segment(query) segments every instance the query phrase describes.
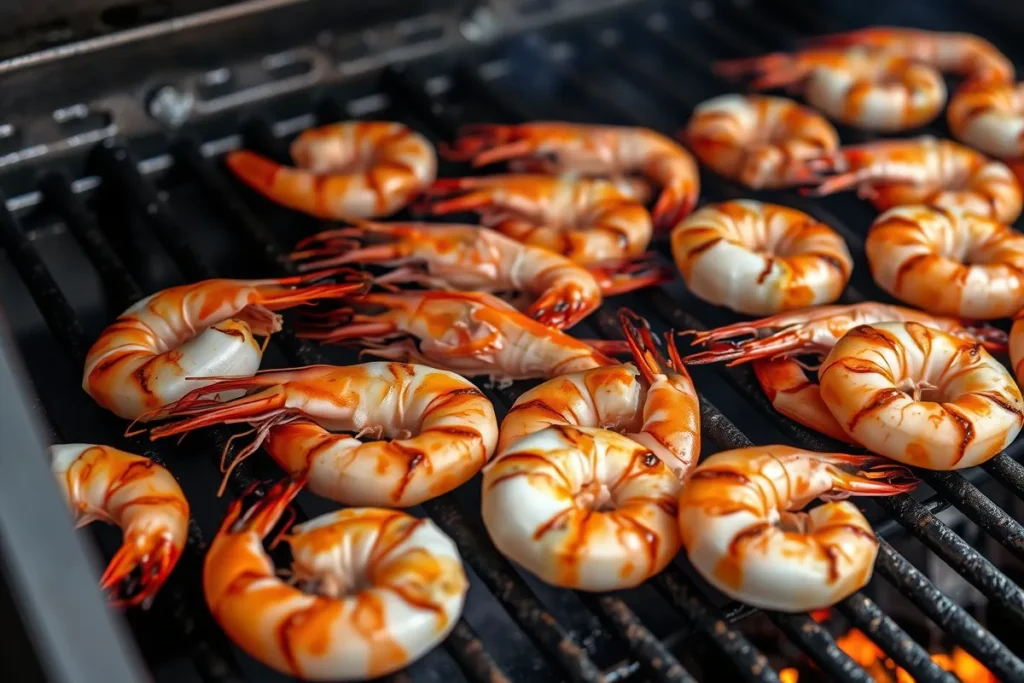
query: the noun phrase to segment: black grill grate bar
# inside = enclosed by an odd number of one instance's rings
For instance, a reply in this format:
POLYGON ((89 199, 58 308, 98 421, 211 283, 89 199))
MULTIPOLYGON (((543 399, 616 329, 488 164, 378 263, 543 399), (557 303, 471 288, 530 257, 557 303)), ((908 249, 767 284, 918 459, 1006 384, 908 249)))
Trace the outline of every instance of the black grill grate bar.
MULTIPOLYGON (((870 683, 874 680, 870 674, 853 660, 847 653, 840 649, 830 634, 819 624, 805 614, 787 614, 776 612, 767 612, 768 617, 793 643, 798 645, 827 675, 829 680, 855 681, 859 683, 870 683)), ((936 680, 933 676, 922 680, 936 680)))
POLYGON ((1024 466, 1023 466, 1002 452, 981 466, 995 479, 1016 495, 1019 499, 1024 499, 1024 466))
POLYGON ((881 540, 876 567, 878 572, 969 653, 980 661, 1002 681, 1024 680, 1024 662, 977 621, 964 609, 939 590, 928 578, 901 555, 887 541, 881 540))
MULTIPOLYGON (((185 575, 189 566, 201 567, 204 542, 202 533, 194 519, 190 519, 186 547, 177 569, 164 585, 162 605, 171 609, 171 615, 185 637, 194 663, 207 680, 227 683, 238 682, 237 667, 230 655, 219 654, 211 644, 223 643, 223 636, 210 618, 206 609, 195 604, 194 598, 202 592, 196 583, 185 584, 185 575)), ((52 333, 77 366, 82 366, 88 342, 77 315, 56 283, 38 252, 27 238, 17 220, 4 206, 0 206, 0 229, 4 248, 13 264, 16 259, 19 273, 52 333), (46 287, 48 294, 44 297, 38 286, 46 287), (23 269, 34 274, 32 279, 27 278, 23 269)), ((90 235, 90 242, 102 250, 106 244, 102 235, 90 235)), ((115 432, 112 442, 125 442, 123 435, 115 432)), ((110 418, 109 429, 116 429, 119 423, 110 418)), ((160 464, 162 460, 150 452, 149 457, 160 464)), ((73 203, 79 204, 65 184, 73 203)), ((132 451, 130 443, 118 444, 132 451)), ((134 282, 125 272, 126 282, 134 282)), ((58 435, 67 439, 57 428, 58 435)), ((57 179, 54 188, 62 181, 57 179)))
MULTIPOLYGON (((165 247, 184 273, 193 272, 197 278, 215 277, 213 269, 198 260, 189 261, 192 248, 177 237, 182 231, 151 183, 139 173, 131 152, 118 142, 98 150, 101 172, 109 174, 103 176, 130 194, 136 211, 152 219, 154 229, 164 232, 167 241, 165 247)), ((482 680, 504 676, 488 655, 483 652, 483 648, 471 648, 482 653, 477 657, 464 648, 453 657, 457 663, 469 662, 472 666, 464 667, 466 675, 474 676, 480 671, 489 672, 482 680)), ((323 363, 323 359, 315 349, 310 347, 301 353, 295 348, 284 350, 293 358, 303 363, 323 363)), ((477 639, 471 627, 461 618, 458 625, 464 638, 477 639)), ((310 346, 292 335, 291 338, 298 347, 310 346)), ((455 640, 446 645, 449 651, 457 646, 455 640)), ((593 678, 583 677, 577 680, 600 680, 598 674, 593 678)), ((457 518, 462 514, 453 508, 452 517, 457 518)), ((590 665, 596 673, 598 668, 591 661, 590 665)), ((305 517, 300 508, 299 515, 305 517)), ((542 628, 539 621, 536 628, 542 628)), ((460 551, 464 551, 460 543, 460 551)))
POLYGON ((509 683, 511 682, 490 655, 472 628, 464 619, 460 618, 445 642, 445 646, 465 674, 473 680, 483 683, 509 683))

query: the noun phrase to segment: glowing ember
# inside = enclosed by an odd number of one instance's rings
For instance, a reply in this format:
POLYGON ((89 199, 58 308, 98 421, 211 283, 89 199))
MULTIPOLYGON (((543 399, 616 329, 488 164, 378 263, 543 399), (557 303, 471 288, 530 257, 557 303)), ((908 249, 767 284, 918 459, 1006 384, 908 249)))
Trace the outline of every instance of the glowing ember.
MULTIPOLYGON (((915 679, 886 655, 874 642, 858 629, 852 629, 836 639, 837 646, 841 649, 870 674, 873 680, 879 683, 914 683, 915 679)), ((964 683, 999 683, 997 678, 981 663, 961 648, 955 647, 950 654, 938 653, 931 655, 932 659, 944 670, 954 674, 964 683)), ((799 683, 799 671, 794 668, 786 668, 779 672, 781 683, 799 683)))
POLYGON ((810 615, 813 620, 818 623, 821 623, 829 619, 832 611, 831 608, 825 608, 811 611, 810 615))

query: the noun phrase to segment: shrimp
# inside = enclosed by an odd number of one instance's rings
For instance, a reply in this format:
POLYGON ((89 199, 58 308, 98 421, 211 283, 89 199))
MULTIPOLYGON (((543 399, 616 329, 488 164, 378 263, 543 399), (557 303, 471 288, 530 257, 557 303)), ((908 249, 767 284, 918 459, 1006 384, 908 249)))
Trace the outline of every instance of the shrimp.
POLYGON ((845 147, 809 162, 813 170, 835 172, 839 175, 822 176, 820 184, 803 192, 817 197, 857 187, 859 197, 870 200, 879 211, 906 204, 925 204, 941 208, 957 208, 1005 223, 1013 223, 1021 212, 1022 202, 1021 187, 1012 171, 1003 163, 991 160, 974 150, 951 141, 923 136, 906 140, 890 140, 845 147))
POLYGON ((814 44, 838 47, 864 47, 929 65, 943 72, 957 74, 969 80, 1004 83, 1014 80, 1015 70, 1012 61, 991 43, 975 35, 965 33, 943 32, 882 26, 861 29, 828 35, 813 39, 814 44))
POLYGON ((590 591, 605 591, 633 587, 663 570, 679 549, 679 532, 676 522, 676 497, 683 483, 655 453, 626 436, 604 429, 561 425, 549 427, 516 440, 483 470, 482 517, 491 539, 499 551, 551 585, 590 591))
POLYGON ((250 378, 228 378, 192 392, 159 411, 159 418, 185 416, 186 419, 151 429, 151 439, 183 434, 208 425, 245 422, 257 436, 236 455, 227 472, 263 445, 272 458, 291 475, 305 474, 310 492, 350 506, 410 507, 453 490, 476 474, 493 453, 499 430, 492 405, 470 382, 450 372, 400 363, 376 362, 343 367, 323 365, 262 373, 250 378), (241 389, 248 395, 231 401, 212 402, 205 397, 241 389), (359 438, 369 433, 389 440, 363 443, 359 438))
POLYGON ((703 164, 719 174, 735 180, 752 189, 778 188, 808 182, 814 178, 803 162, 839 148, 839 138, 833 126, 817 112, 784 98, 753 95, 728 94, 712 98, 698 105, 681 136, 703 164))
POLYGON ((498 450, 505 450, 518 439, 551 426, 601 428, 623 433, 661 459, 680 479, 684 479, 696 463, 700 452, 700 412, 697 392, 678 354, 672 333, 666 335, 668 360, 662 356, 646 322, 627 309, 620 309, 620 320, 634 356, 634 363, 605 367, 564 375, 548 381, 522 394, 508 411, 499 431, 498 450))
POLYGON ((604 354, 629 351, 624 342, 582 341, 524 315, 503 300, 481 292, 411 291, 398 293, 371 293, 346 300, 354 307, 383 309, 377 313, 361 313, 348 308, 328 313, 322 320, 301 325, 298 336, 330 343, 357 343, 373 356, 422 364, 470 376, 486 375, 502 383, 517 379, 545 378, 618 363, 604 354))
POLYGON ((351 508, 329 513, 294 527, 282 540, 289 544, 293 560, 288 581, 282 579, 262 545, 302 486, 301 478, 276 484, 264 498, 243 514, 244 499, 233 501, 206 556, 203 571, 204 594, 211 613, 233 642, 250 656, 284 674, 306 680, 362 680, 380 677, 409 665, 443 640, 458 622, 469 585, 456 546, 430 519, 417 519, 399 511, 373 508, 351 508))
POLYGON ((908 205, 891 209, 874 220, 865 242, 865 249, 872 275, 878 285, 893 296, 932 313, 984 319, 1011 317, 1024 306, 1024 235, 999 222, 953 209, 936 209, 925 206, 908 205))
POLYGON ((821 397, 844 431, 867 449, 906 464, 934 470, 953 470, 979 465, 992 457, 1013 441, 1024 425, 1024 400, 1010 373, 979 344, 912 322, 891 322, 856 327, 841 338, 825 359, 819 371, 821 397))
POLYGON ((419 282, 433 287, 494 292, 524 292, 530 301, 524 313, 545 324, 563 329, 573 326, 598 308, 605 293, 620 293, 666 280, 665 273, 656 269, 644 273, 627 271, 616 275, 606 268, 599 281, 586 269, 559 255, 542 248, 525 245, 491 230, 470 225, 414 223, 381 224, 360 222, 356 227, 328 230, 300 241, 292 259, 306 260, 299 270, 315 269, 353 263, 372 263, 390 266, 420 266, 420 270, 405 268, 376 279, 377 283, 419 282))
POLYGON ((998 158, 1018 158, 1024 156, 1024 83, 981 82, 964 84, 952 97, 947 112, 948 124, 954 136, 968 145, 998 158))
POLYGON ((479 212, 484 224, 517 241, 556 252, 583 266, 592 266, 633 260, 643 256, 651 240, 653 228, 651 218, 644 205, 651 193, 646 183, 627 178, 608 180, 526 174, 438 179, 426 193, 434 198, 425 201, 423 208, 432 215, 440 216, 467 211, 479 212))
POLYGON ((903 468, 885 464, 884 458, 833 453, 818 453, 780 445, 743 448, 721 452, 704 460, 693 473, 680 494, 678 517, 682 543, 693 566, 706 581, 730 598, 764 609, 798 613, 831 606, 865 586, 870 581, 879 543, 868 521, 852 502, 834 502, 848 496, 887 496, 911 490, 917 483, 907 482, 903 468), (799 510, 818 497, 828 502, 805 513, 799 510))
POLYGON ((298 168, 284 166, 248 150, 233 151, 226 156, 226 164, 243 182, 268 198, 282 205, 318 218, 330 220, 387 216, 403 208, 436 178, 436 154, 431 144, 422 136, 401 123, 370 121, 350 121, 336 123, 305 131, 292 143, 290 153, 298 168))
POLYGON ((268 337, 281 329, 282 318, 275 312, 320 299, 336 297, 364 289, 365 283, 326 284, 302 287, 296 285, 323 278, 326 273, 313 273, 305 276, 264 280, 210 280, 169 288, 145 298, 130 307, 100 335, 87 354, 82 387, 98 404, 123 418, 137 420, 156 408, 179 399, 191 389, 211 383, 201 378, 223 375, 251 375, 259 368, 264 346, 254 340, 253 335, 268 337))
POLYGON ((668 230, 694 209, 699 192, 699 173, 692 156, 680 144, 665 136, 649 129, 614 126, 599 126, 560 122, 533 122, 519 125, 481 124, 466 127, 455 144, 441 153, 454 161, 471 160, 476 167, 504 160, 525 159, 532 170, 548 173, 575 171, 582 174, 617 176, 638 173, 662 188, 652 214, 655 226, 668 230))
POLYGON ((688 288, 698 297, 741 313, 754 314, 775 313, 834 301, 841 294, 853 270, 852 258, 843 239, 829 227, 794 209, 750 200, 736 200, 705 206, 680 223, 671 233, 671 248, 676 263, 688 288))
POLYGON ((173 476, 164 468, 147 458, 104 446, 77 443, 50 446, 51 469, 65 498, 75 515, 78 527, 99 520, 118 525, 123 531, 123 544, 108 565, 100 580, 102 588, 108 591, 113 605, 121 607, 148 606, 172 572, 187 542, 189 514, 189 504, 173 476), (124 594, 129 584, 136 588, 131 596, 124 594))
POLYGON ((1009 354, 1014 374, 1019 384, 1024 384, 1024 317, 1019 312, 1014 320, 1010 330, 1009 339, 1009 354))
POLYGON ((821 398, 818 385, 807 377, 804 364, 793 357, 805 355, 824 357, 847 332, 859 326, 892 321, 918 323, 968 341, 981 344, 993 351, 1005 349, 1007 340, 1004 332, 987 325, 971 326, 958 319, 934 316, 913 309, 873 302, 859 304, 825 306, 795 311, 753 321, 746 321, 702 332, 694 332, 694 344, 712 346, 709 350, 689 355, 682 360, 687 364, 725 362, 730 366, 751 362, 758 382, 777 411, 795 421, 839 441, 855 443, 835 419, 821 398), (753 335, 751 339, 735 342, 734 337, 753 335))
POLYGON ((901 131, 920 127, 934 120, 942 110, 947 98, 946 86, 940 74, 932 67, 909 60, 864 49, 817 48, 791 53, 774 53, 757 57, 722 61, 715 64, 715 73, 728 78, 737 78, 752 74, 758 76, 749 86, 758 90, 786 87, 802 93, 809 104, 836 121, 865 130, 884 132, 901 131))

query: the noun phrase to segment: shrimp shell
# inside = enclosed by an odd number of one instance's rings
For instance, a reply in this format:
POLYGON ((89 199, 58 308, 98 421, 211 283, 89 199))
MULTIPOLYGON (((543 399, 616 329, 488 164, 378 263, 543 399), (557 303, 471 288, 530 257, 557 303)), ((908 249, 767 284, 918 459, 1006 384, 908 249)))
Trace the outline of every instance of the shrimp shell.
POLYGON ((913 322, 863 325, 848 332, 830 351, 819 371, 821 397, 846 433, 868 449, 903 463, 933 470, 961 469, 984 463, 1012 442, 1024 424, 1024 399, 1009 372, 985 350, 983 346, 913 322))
POLYGON ((675 520, 677 495, 682 481, 651 451, 625 436, 607 430, 581 427, 553 426, 518 439, 483 470, 482 518, 492 540, 501 552, 552 585, 590 591, 604 591, 632 587, 661 571, 679 549, 679 532, 675 520))
POLYGON ((948 124, 954 136, 966 144, 988 154, 1001 158, 1016 158, 1024 156, 1024 83, 981 82, 964 84, 954 95, 947 110, 948 124))
POLYGON ((237 646, 259 661, 287 675, 307 680, 363 680, 382 676, 405 667, 442 641, 455 626, 463 607, 468 584, 455 544, 428 519, 417 519, 398 511, 369 508, 350 508, 319 517, 297 526, 284 539, 292 547, 292 582, 282 581, 262 544, 301 487, 301 480, 283 482, 273 487, 261 501, 243 515, 241 498, 233 502, 205 558, 203 573, 204 594, 212 616, 237 646))

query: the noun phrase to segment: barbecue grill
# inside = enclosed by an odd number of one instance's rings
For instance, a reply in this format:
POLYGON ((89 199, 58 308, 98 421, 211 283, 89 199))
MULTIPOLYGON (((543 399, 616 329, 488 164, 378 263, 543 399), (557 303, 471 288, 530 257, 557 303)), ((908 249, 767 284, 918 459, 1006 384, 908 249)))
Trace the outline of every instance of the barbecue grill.
MULTIPOLYGON (((510 0, 474 3, 385 3, 359 10, 320 0, 250 0, 207 9, 199 2, 144 3, 136 7, 78 0, 73 18, 23 14, 0 64, 4 119, 0 121, 0 284, 4 333, 0 338, 0 381, 7 391, 0 410, 0 536, 5 583, 0 610, 15 627, 0 645, 6 670, 55 681, 144 681, 212 681, 218 683, 282 680, 229 643, 208 612, 201 593, 201 560, 230 499, 250 485, 282 476, 269 459, 254 457, 234 470, 225 499, 215 499, 220 453, 231 431, 211 428, 176 444, 124 437, 125 423, 97 407, 79 388, 84 355, 100 330, 133 301, 166 286, 213 277, 270 277, 293 272, 283 257, 298 239, 324 224, 270 204, 234 180, 220 161, 224 152, 244 146, 284 161, 287 139, 305 127, 349 117, 401 120, 437 141, 451 139, 461 124, 551 119, 647 126, 673 135, 701 99, 736 89, 711 75, 713 60, 789 48, 805 36, 878 23, 973 31, 1015 51, 1024 13, 993 1, 976 1, 969 12, 952 0, 845 5, 775 1, 510 0), (74 535, 42 454, 46 440, 103 443, 156 458, 176 474, 193 508, 188 548, 149 611, 110 612, 95 586, 101 564, 120 541, 114 529, 74 535)), ((444 644, 391 679, 419 681, 689 681, 724 675, 750 681, 779 681, 778 660, 744 629, 758 611, 726 600, 702 583, 682 557, 641 588, 594 596, 550 587, 519 571, 490 545, 479 516, 479 486, 477 480, 412 511, 430 516, 458 545, 472 583, 464 615, 444 644)), ((882 540, 873 584, 887 583, 946 635, 1004 681, 1024 680, 1021 643, 999 638, 934 585, 927 572, 897 550, 897 542, 922 545, 1006 614, 1017 629, 1024 620, 1024 589, 936 515, 952 506, 1005 549, 1014 563, 1024 560, 1024 528, 993 499, 1024 499, 1020 440, 980 468, 962 473, 919 472, 925 484, 912 494, 861 502, 882 540)), ((746 368, 696 367, 706 452, 770 442, 832 451, 836 444, 776 414, 746 368)), ((849 195, 812 201, 793 192, 750 193, 730 182, 705 174, 701 202, 751 196, 794 206, 838 229, 858 264, 841 303, 890 299, 871 282, 862 239, 875 211, 849 195)), ((572 332, 580 337, 619 337, 616 307, 630 305, 657 329, 702 329, 738 319, 687 294, 679 283, 614 298, 572 332)), ((871 586, 839 603, 836 611, 918 681, 955 681, 877 600, 871 586)), ((807 614, 768 613, 767 621, 829 681, 871 681, 871 676, 837 645, 832 631, 807 614)), ((354 352, 299 341, 287 327, 269 346, 264 367, 355 362, 354 352)), ((501 416, 528 383, 504 389, 482 385, 501 416)), ((306 493, 298 498, 299 520, 331 511, 334 504, 306 493)), ((859 131, 839 129, 845 143, 870 139, 859 131)), ((939 120, 925 132, 949 136, 939 120)), ((442 163, 441 176, 465 171, 442 163)), ((1024 53, 1007 52, 1022 67, 1024 53)), ((654 246, 668 260, 665 241, 654 246)))

